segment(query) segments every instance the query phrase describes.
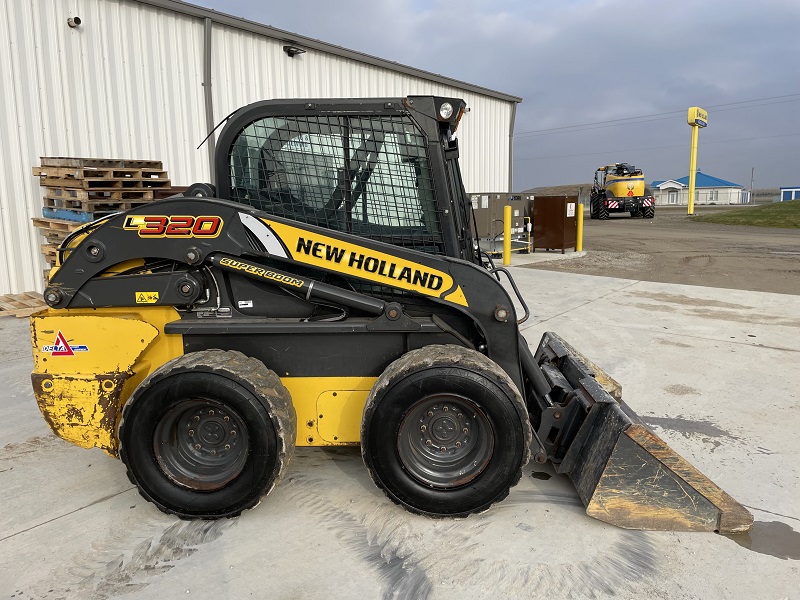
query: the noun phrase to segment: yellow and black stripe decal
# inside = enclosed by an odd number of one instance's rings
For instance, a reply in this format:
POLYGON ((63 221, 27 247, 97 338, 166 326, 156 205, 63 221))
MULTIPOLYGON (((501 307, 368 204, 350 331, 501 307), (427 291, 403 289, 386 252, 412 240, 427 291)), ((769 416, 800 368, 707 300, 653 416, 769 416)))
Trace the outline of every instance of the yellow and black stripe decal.
POLYGON ((386 253, 317 233, 266 219, 262 219, 281 240, 291 253, 292 260, 313 266, 335 271, 391 287, 412 291, 428 296, 438 298, 463 306, 469 306, 462 290, 448 273, 386 253))

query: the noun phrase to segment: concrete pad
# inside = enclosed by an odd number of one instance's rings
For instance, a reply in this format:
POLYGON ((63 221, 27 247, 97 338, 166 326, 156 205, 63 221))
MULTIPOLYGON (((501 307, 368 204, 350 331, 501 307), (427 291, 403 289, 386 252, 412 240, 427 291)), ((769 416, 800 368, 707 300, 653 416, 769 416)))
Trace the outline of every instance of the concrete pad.
POLYGON ((6 598, 209 598, 420 598, 424 599, 507 598, 790 598, 797 597, 800 561, 800 442, 796 433, 800 407, 800 296, 651 283, 526 269, 511 269, 533 315, 522 327, 533 348, 545 330, 554 330, 623 384, 624 398, 672 447, 753 511, 757 522, 751 535, 735 541, 718 535, 625 531, 588 518, 570 482, 547 467, 529 465, 508 498, 488 512, 462 520, 434 520, 409 514, 391 503, 372 484, 356 449, 299 449, 286 480, 257 508, 237 519, 212 522, 188 522, 164 515, 142 499, 126 479, 123 465, 96 450, 82 450, 53 437, 40 415, 30 389, 31 361, 26 320, 0 318, 5 360, 0 365, 0 401, 5 417, 0 423, 0 590, 6 598))

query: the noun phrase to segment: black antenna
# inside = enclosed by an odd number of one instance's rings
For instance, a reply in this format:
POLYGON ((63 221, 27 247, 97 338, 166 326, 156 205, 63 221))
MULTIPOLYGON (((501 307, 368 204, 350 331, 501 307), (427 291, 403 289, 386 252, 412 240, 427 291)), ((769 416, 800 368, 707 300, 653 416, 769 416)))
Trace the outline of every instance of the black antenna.
POLYGON ((233 115, 241 109, 236 109, 227 116, 220 121, 208 134, 201 142, 196 149, 201 148, 206 141, 212 136, 215 131, 233 115))

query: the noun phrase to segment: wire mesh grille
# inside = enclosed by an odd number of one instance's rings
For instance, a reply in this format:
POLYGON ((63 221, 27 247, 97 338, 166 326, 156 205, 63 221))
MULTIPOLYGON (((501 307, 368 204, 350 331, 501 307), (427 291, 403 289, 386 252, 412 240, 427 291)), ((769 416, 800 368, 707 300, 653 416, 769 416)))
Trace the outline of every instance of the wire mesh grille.
POLYGON ((436 254, 444 253, 440 216, 436 208, 434 187, 426 150, 426 140, 407 116, 356 116, 268 117, 253 122, 242 130, 233 143, 229 156, 232 200, 248 204, 274 215, 436 254))

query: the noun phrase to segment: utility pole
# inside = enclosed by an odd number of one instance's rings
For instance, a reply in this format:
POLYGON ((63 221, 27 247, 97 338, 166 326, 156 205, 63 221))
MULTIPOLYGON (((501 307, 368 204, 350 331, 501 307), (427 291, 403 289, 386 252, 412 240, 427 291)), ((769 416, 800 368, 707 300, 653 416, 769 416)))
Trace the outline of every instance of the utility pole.
POLYGON ((749 198, 748 199, 748 203, 754 203, 754 167, 752 167, 751 172, 750 194, 749 198))

